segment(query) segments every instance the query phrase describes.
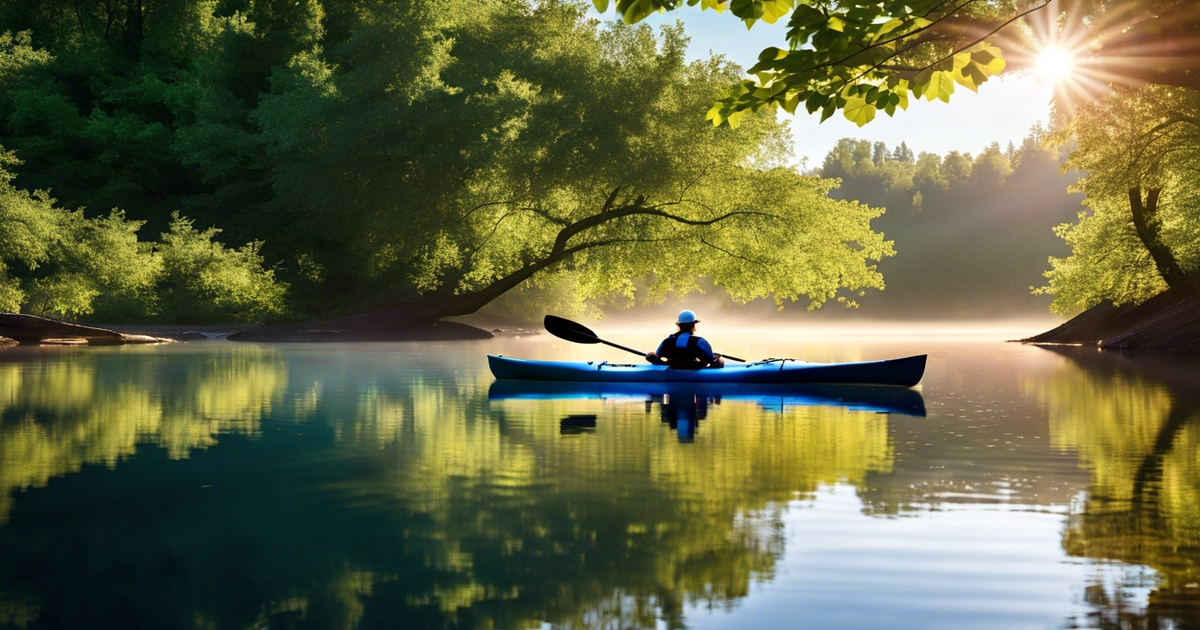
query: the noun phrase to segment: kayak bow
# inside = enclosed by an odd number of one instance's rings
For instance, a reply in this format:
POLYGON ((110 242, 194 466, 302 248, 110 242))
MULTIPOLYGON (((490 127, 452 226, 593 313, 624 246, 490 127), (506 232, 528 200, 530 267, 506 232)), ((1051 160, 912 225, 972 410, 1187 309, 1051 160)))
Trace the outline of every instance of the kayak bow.
POLYGON ((772 359, 739 365, 695 370, 676 369, 665 366, 646 364, 621 364, 606 362, 567 362, 524 360, 488 354, 489 367, 496 378, 536 381, 583 382, 624 382, 741 383, 807 383, 873 385, 912 387, 923 378, 927 355, 877 361, 848 363, 811 363, 789 359, 772 359))

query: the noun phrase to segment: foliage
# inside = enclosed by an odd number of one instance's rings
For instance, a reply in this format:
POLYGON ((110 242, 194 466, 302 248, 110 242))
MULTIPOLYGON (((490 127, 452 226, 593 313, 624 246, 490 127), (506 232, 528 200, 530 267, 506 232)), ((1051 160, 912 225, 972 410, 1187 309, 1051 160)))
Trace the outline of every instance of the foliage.
POLYGON ((211 240, 218 230, 196 231, 187 220, 177 216, 160 244, 137 240, 143 222, 127 220, 121 210, 88 219, 81 210, 64 210, 44 191, 30 193, 12 186, 13 175, 5 168, 19 164, 10 153, 0 153, 0 311, 20 312, 74 319, 91 316, 109 321, 136 320, 200 321, 213 320, 257 321, 282 315, 286 286, 274 281, 273 271, 263 269, 257 243, 233 251, 211 240))
MULTIPOLYGON (((982 24, 1013 19, 1019 13, 1012 2, 973 3, 945 2, 811 2, 791 0, 688 0, 686 5, 721 11, 728 10, 749 27, 761 20, 771 23, 788 18, 787 48, 765 48, 749 72, 757 78, 740 81, 712 107, 707 116, 717 125, 727 122, 735 127, 746 113, 774 104, 793 114, 801 105, 810 113, 821 111, 822 122, 840 109, 846 118, 861 126, 871 121, 879 110, 893 116, 897 109, 907 109, 910 97, 948 101, 958 84, 974 91, 989 78, 1003 70, 1006 65, 999 47, 982 39, 977 29, 952 35, 946 26, 965 18, 982 24)), ((673 10, 684 4, 679 0, 620 0, 616 8, 626 22, 635 23, 657 10, 673 10)), ((609 0, 593 0, 598 10, 606 12, 609 0)))
MULTIPOLYGON (((80 9, 63 0, 35 9, 14 5, 0 6, 0 26, 30 30, 11 39, 13 90, 0 95, 1 139, 27 163, 16 182, 28 189, 50 189, 69 206, 117 207, 155 233, 172 229, 176 210, 193 219, 199 233, 218 225, 231 243, 254 243, 244 261, 253 266, 258 257, 292 288, 295 311, 324 316, 404 305, 403 313, 431 318, 471 311, 539 274, 575 274, 578 298, 629 293, 631 278, 650 275, 655 295, 692 289, 703 274, 743 300, 770 295, 781 301, 804 299, 813 307, 849 291, 884 286, 872 264, 892 251, 869 223, 881 211, 828 199, 829 183, 806 179, 788 167, 786 127, 769 112, 748 116, 741 129, 711 129, 697 120, 715 94, 741 71, 718 60, 685 63, 686 39, 678 26, 656 35, 647 27, 599 26, 579 6, 559 1, 278 3, 261 0, 228 3, 128 4, 120 16, 103 4, 80 9)), ((162 311, 216 318, 214 310, 174 308, 166 296, 162 311)), ((221 292, 194 288, 215 306, 221 292)), ((247 318, 279 313, 238 307, 247 318)))
POLYGON ((773 293, 780 300, 809 296, 815 305, 831 298, 839 287, 882 286, 866 261, 888 255, 887 245, 867 227, 873 211, 827 200, 825 184, 811 183, 787 169, 754 160, 761 147, 785 145, 783 125, 763 115, 741 130, 704 130, 688 118, 735 70, 718 62, 683 63, 686 40, 678 28, 665 29, 660 42, 645 28, 614 27, 598 32, 575 7, 547 4, 532 10, 505 3, 489 11, 474 10, 452 27, 453 45, 447 58, 430 43, 430 66, 406 66, 388 57, 358 60, 357 48, 378 37, 413 39, 408 21, 378 20, 390 30, 379 34, 365 27, 340 48, 294 61, 286 89, 268 97, 255 115, 279 152, 290 156, 274 170, 278 210, 304 230, 295 246, 318 262, 329 282, 375 295, 472 295, 544 268, 580 272, 581 297, 629 292, 631 278, 654 272, 656 292, 691 290, 698 275, 711 276, 742 299, 773 293), (377 76, 404 71, 406 89, 387 93, 377 76), (541 53, 530 60, 526 48, 511 48, 511 41, 524 41, 541 53), (374 226, 369 233, 345 228, 354 224, 374 226), (293 114, 297 111, 317 113, 312 121, 293 114))
MULTIPOLYGON (((845 117, 862 127, 881 112, 893 115, 914 97, 948 102, 958 85, 976 92, 980 85, 1006 68, 1005 50, 1016 55, 1019 65, 1029 65, 1033 49, 1049 47, 1049 42, 1063 38, 1080 53, 1093 57, 1081 72, 1102 83, 1140 84, 1151 83, 1200 88, 1200 83, 1192 69, 1200 41, 1196 7, 1187 0, 1087 0, 1051 5, 1050 0, 1016 1, 868 0, 617 0, 616 11, 627 23, 635 23, 655 12, 677 10, 685 5, 729 13, 749 28, 760 20, 770 23, 787 20, 786 46, 765 48, 749 72, 755 77, 737 82, 707 113, 714 124, 738 124, 742 115, 775 105, 791 113, 802 106, 810 115, 820 110, 822 122, 840 109, 845 117), (1031 25, 1025 15, 1056 10, 1056 15, 1041 15, 1041 25, 1031 25), (1147 46, 1148 39, 1166 46, 1147 46)), ((610 0, 592 0, 600 13, 608 10, 610 0)))
POLYGON ((1186 274, 1194 276, 1200 271, 1200 202, 1197 191, 1200 186, 1200 92, 1175 88, 1150 87, 1118 92, 1100 101, 1080 107, 1069 127, 1056 137, 1061 144, 1073 137, 1078 144, 1063 167, 1080 169, 1088 174, 1074 189, 1085 194, 1090 213, 1081 213, 1077 224, 1064 224, 1056 230, 1074 249, 1068 258, 1050 258, 1049 284, 1040 291, 1056 296, 1052 309, 1063 314, 1081 310, 1107 300, 1116 304, 1139 303, 1167 288, 1167 272, 1155 257, 1156 245, 1186 274), (1151 192, 1157 198, 1157 207, 1145 207, 1146 217, 1138 217, 1131 206, 1131 190, 1139 199, 1151 192), (1146 223, 1139 230, 1138 221, 1144 219, 1146 223))
POLYGON ((261 321, 275 319, 285 314, 285 286, 275 280, 273 269, 264 269, 259 243, 253 242, 237 249, 230 249, 212 239, 221 231, 213 227, 202 231, 194 229, 193 222, 175 213, 168 232, 163 234, 156 249, 163 270, 155 291, 158 303, 157 317, 165 321, 187 323, 213 321, 261 321))

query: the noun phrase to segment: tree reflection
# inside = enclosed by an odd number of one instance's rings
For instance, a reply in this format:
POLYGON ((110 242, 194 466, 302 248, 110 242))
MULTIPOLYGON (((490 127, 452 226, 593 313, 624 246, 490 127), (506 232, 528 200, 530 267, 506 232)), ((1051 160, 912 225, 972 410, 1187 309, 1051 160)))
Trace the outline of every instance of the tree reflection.
POLYGON ((19 479, 6 480, 8 489, 39 485, 92 461, 109 465, 54 481, 45 490, 23 493, 0 535, 0 609, 12 602, 28 626, 530 628, 548 622, 577 628, 683 627, 685 604, 725 608, 746 596, 755 581, 772 577, 784 543, 781 515, 787 501, 827 483, 862 483, 868 473, 889 471, 893 455, 885 416, 826 406, 767 412, 752 403, 710 405, 693 443, 683 444, 660 424, 662 410, 641 405, 554 401, 487 402, 487 376, 434 369, 404 373, 348 363, 343 366, 285 363, 274 353, 221 355, 168 378, 148 367, 21 365, 21 378, 44 379, 4 402, 4 429, 40 445, 19 479), (584 435, 563 435, 561 419, 572 416, 595 415, 595 429, 584 435), (132 455, 140 440, 160 444, 166 450, 132 455), (201 450, 224 432, 221 448, 201 450))
POLYGON ((134 453, 139 444, 155 444, 166 450, 170 459, 185 459, 192 450, 212 446, 220 433, 257 434, 261 418, 269 414, 286 387, 286 368, 275 352, 254 347, 235 346, 218 353, 164 356, 144 353, 84 353, 65 356, 46 355, 30 362, 0 363, 0 503, 0 524, 6 521, 15 491, 44 486, 51 478, 77 471, 87 464, 102 464, 110 468, 134 453))
POLYGON ((1049 408, 1052 440, 1059 449, 1075 449, 1093 476, 1087 499, 1070 515, 1063 543, 1067 553, 1076 556, 1150 566, 1159 574, 1145 610, 1130 610, 1121 594, 1122 584, 1092 586, 1088 598, 1099 609, 1093 622, 1105 628, 1200 627, 1200 483, 1200 400, 1189 375, 1178 385, 1173 375, 1152 379, 1139 375, 1146 372, 1120 358, 1092 356, 1062 351, 1086 369, 1060 373, 1055 379, 1032 386, 1049 408))

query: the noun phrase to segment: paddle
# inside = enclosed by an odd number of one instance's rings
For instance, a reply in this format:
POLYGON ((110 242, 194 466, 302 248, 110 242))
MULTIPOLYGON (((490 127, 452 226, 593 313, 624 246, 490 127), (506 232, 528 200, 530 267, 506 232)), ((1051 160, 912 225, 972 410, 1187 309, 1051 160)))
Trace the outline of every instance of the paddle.
MULTIPOLYGON (((646 353, 638 350, 617 344, 600 338, 590 329, 576 322, 552 315, 546 315, 544 319, 544 326, 548 332, 557 337, 574 343, 587 344, 595 344, 599 343, 611 346, 644 357, 646 353)), ((745 362, 745 360, 727 355, 720 355, 725 358, 740 362, 745 362)))

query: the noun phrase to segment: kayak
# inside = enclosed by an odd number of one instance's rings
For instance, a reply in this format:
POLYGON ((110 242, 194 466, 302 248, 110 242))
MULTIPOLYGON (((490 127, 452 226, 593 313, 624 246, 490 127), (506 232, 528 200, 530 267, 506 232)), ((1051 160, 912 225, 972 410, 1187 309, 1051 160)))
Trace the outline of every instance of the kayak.
POLYGON ((770 359, 742 364, 728 364, 724 367, 690 370, 650 364, 623 364, 604 361, 568 362, 526 360, 488 354, 489 366, 495 378, 536 381, 587 382, 718 383, 752 383, 756 384, 811 383, 913 387, 923 378, 927 355, 875 361, 848 363, 812 363, 790 359, 770 359))
POLYGON ((489 401, 526 401, 581 400, 619 403, 632 401, 697 400, 753 402, 768 411, 782 411, 786 408, 818 406, 840 407, 855 411, 902 414, 922 417, 926 415, 923 397, 915 390, 902 388, 852 385, 805 384, 690 383, 667 382, 554 382, 505 379, 494 381, 488 391, 489 401))

